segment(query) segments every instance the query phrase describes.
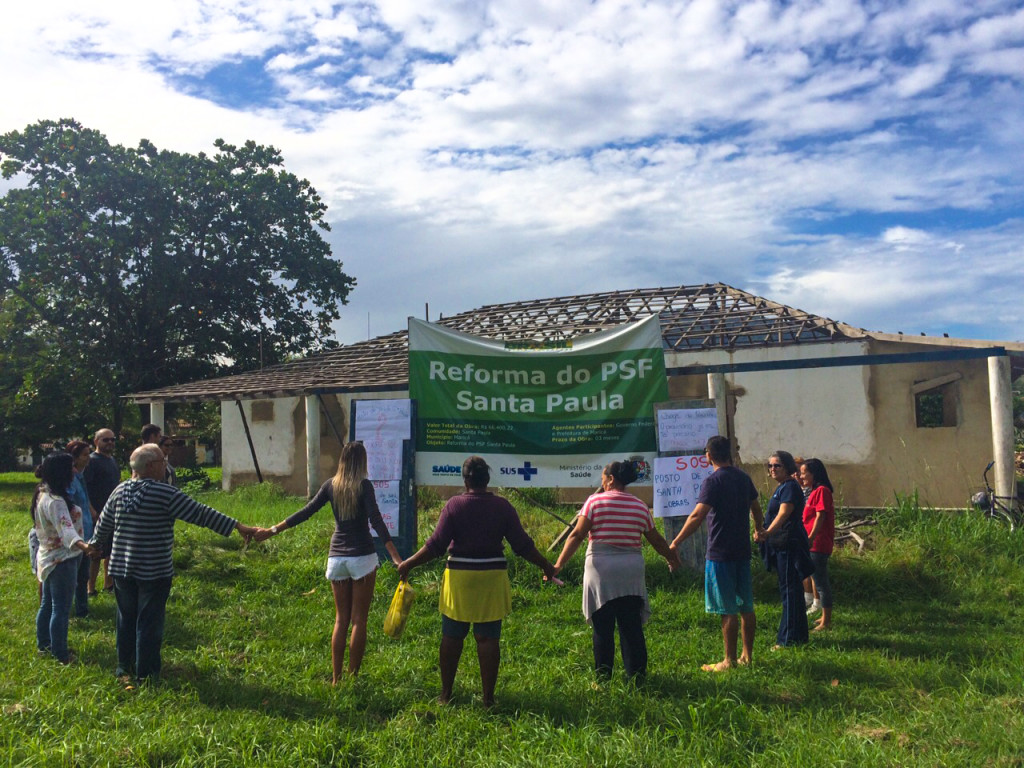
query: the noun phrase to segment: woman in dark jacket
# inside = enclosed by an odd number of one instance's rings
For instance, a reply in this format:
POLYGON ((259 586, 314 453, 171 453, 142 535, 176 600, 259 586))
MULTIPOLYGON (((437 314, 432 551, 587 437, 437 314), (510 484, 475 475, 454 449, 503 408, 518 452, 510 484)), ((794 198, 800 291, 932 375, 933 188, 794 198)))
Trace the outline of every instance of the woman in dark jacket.
POLYGON ((803 594, 803 579, 813 572, 806 533, 802 521, 804 498, 800 485, 792 476, 798 471, 793 457, 789 452, 779 450, 773 453, 767 462, 768 473, 778 485, 768 504, 764 530, 754 536, 762 546, 762 552, 769 570, 776 569, 782 604, 782 614, 778 631, 776 648, 806 643, 808 639, 808 627, 803 594))

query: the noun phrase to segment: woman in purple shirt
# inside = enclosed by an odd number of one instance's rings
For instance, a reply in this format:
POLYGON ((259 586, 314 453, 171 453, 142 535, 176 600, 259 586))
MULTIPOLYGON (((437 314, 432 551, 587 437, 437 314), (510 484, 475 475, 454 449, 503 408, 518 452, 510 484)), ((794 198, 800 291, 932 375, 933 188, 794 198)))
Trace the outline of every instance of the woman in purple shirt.
POLYGON ((354 441, 343 446, 336 473, 302 509, 269 529, 259 529, 254 538, 261 541, 305 521, 326 504, 330 503, 335 517, 335 528, 331 541, 325 577, 331 582, 336 610, 336 617, 332 638, 332 684, 337 684, 343 673, 346 638, 349 646, 348 674, 354 676, 358 673, 365 650, 368 612, 374 591, 378 559, 369 529, 371 524, 397 567, 401 559, 379 511, 372 484, 367 478, 367 453, 362 443, 354 441))
POLYGON ((494 692, 499 666, 501 625, 511 606, 511 593, 503 542, 508 542, 516 554, 540 567, 548 578, 553 578, 555 573, 552 565, 536 548, 533 541, 523 529, 516 510, 507 500, 488 491, 489 467, 481 456, 471 456, 464 462, 462 472, 466 492, 450 499, 443 509, 434 531, 420 550, 397 567, 403 581, 413 568, 448 553, 439 599, 439 609, 442 616, 442 635, 439 657, 441 680, 440 704, 449 703, 464 641, 472 624, 481 671, 482 703, 487 708, 494 706, 494 692))

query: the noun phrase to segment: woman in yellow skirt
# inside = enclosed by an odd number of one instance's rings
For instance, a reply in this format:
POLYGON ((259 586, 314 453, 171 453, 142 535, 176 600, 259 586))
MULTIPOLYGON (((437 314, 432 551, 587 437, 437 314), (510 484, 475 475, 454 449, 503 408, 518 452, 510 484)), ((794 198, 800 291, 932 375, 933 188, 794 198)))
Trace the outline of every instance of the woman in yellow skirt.
POLYGON ((501 623, 511 609, 511 591, 503 549, 506 540, 517 555, 535 564, 551 579, 554 575, 554 567, 536 548, 533 541, 523 528, 514 507, 505 499, 486 490, 490 479, 489 468, 482 457, 470 456, 461 467, 466 491, 449 500, 441 512, 436 528, 420 550, 397 567, 404 580, 412 569, 447 553, 448 557, 440 593, 439 608, 442 618, 442 635, 440 650, 441 693, 438 700, 444 704, 450 702, 454 682, 465 639, 472 625, 480 665, 483 705, 488 708, 494 705, 494 691, 499 668, 501 623))

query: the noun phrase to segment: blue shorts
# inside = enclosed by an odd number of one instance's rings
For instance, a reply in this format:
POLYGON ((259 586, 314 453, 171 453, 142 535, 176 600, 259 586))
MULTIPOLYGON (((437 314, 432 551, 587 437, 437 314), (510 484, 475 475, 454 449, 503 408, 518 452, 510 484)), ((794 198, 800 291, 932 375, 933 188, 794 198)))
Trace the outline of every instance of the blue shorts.
MULTIPOLYGON (((457 639, 463 639, 469 634, 470 622, 459 621, 442 614, 442 636, 457 639)), ((500 639, 502 620, 484 622, 476 622, 472 624, 474 636, 486 638, 500 639)))
POLYGON ((723 615, 731 615, 754 612, 750 560, 740 561, 706 561, 705 576, 705 612, 723 615))

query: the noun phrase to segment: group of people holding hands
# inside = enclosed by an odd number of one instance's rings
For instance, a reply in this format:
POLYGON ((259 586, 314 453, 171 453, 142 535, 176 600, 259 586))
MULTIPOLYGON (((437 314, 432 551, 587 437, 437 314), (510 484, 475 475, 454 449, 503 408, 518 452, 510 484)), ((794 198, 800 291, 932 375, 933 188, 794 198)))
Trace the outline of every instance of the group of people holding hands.
POLYGON ((73 600, 79 616, 88 616, 88 604, 77 601, 76 592, 95 597, 99 559, 107 562, 104 589, 113 592, 117 604, 116 633, 119 676, 141 679, 159 677, 166 602, 169 596, 173 571, 172 555, 174 522, 181 520, 213 529, 226 537, 236 530, 248 540, 256 531, 192 499, 169 483, 167 450, 156 440, 140 445, 131 455, 132 478, 122 482, 113 454, 114 434, 107 429, 97 432, 96 447, 84 470, 76 442, 46 457, 36 472, 41 481, 33 497, 31 508, 33 527, 29 537, 31 565, 40 583, 40 604, 36 619, 37 646, 40 654, 51 655, 65 665, 75 659, 68 647, 68 626, 73 600), (77 488, 81 474, 87 488, 84 498, 77 488), (84 556, 90 557, 97 567, 93 570, 84 556), (99 469, 90 474, 94 460, 99 469))
POLYGON ((816 629, 827 629, 831 620, 831 591, 826 574, 834 528, 831 486, 823 464, 814 458, 798 464, 788 452, 778 451, 768 460, 768 473, 778 484, 763 515, 753 480, 733 464, 728 438, 709 438, 705 452, 715 470, 702 484, 696 506, 671 543, 657 531, 649 506, 625 489, 637 476, 630 461, 612 462, 603 469, 601 489, 587 499, 554 565, 539 552, 509 501, 489 491, 490 471, 483 458, 471 455, 461 467, 465 491, 446 502, 435 528, 419 550, 403 561, 381 516, 367 472, 367 454, 361 442, 348 442, 342 449, 336 474, 298 511, 269 528, 246 526, 188 497, 165 482, 166 459, 155 445, 141 445, 132 455, 133 478, 117 486, 105 504, 90 539, 81 527, 82 510, 69 493, 72 456, 57 454, 44 461, 32 516, 43 547, 36 570, 44 591, 36 626, 39 649, 67 662, 67 616, 71 606, 64 587, 75 564, 57 571, 57 564, 86 554, 109 556, 117 607, 118 674, 140 679, 159 677, 165 606, 172 580, 171 554, 174 521, 181 519, 229 536, 235 529, 246 539, 264 541, 302 523, 329 504, 335 520, 325 572, 334 596, 335 620, 331 643, 333 682, 358 673, 366 649, 367 621, 379 562, 369 528, 373 528, 403 580, 417 567, 444 555, 446 562, 439 594, 441 703, 450 701, 465 639, 472 629, 480 667, 483 705, 492 706, 499 667, 502 622, 512 607, 504 543, 553 581, 585 540, 587 544, 583 581, 583 614, 593 631, 594 669, 599 678, 610 677, 614 664, 616 627, 626 676, 639 682, 646 674, 648 661, 643 627, 650 615, 641 544, 646 539, 674 572, 680 565, 679 546, 707 520, 705 603, 707 612, 721 615, 724 659, 702 667, 713 672, 752 662, 755 627, 751 573, 751 528, 767 567, 777 572, 783 608, 776 648, 808 641, 807 606, 801 599, 805 579, 811 576, 823 614, 816 629))

